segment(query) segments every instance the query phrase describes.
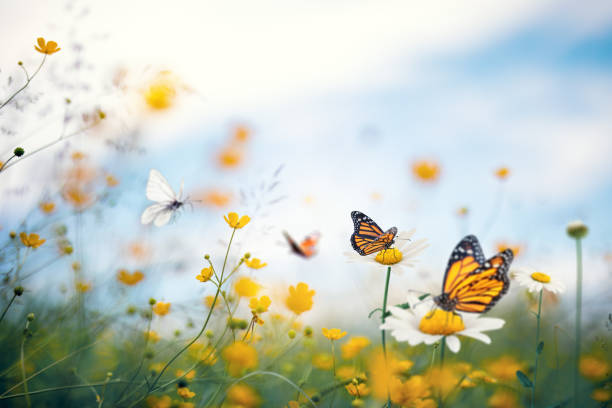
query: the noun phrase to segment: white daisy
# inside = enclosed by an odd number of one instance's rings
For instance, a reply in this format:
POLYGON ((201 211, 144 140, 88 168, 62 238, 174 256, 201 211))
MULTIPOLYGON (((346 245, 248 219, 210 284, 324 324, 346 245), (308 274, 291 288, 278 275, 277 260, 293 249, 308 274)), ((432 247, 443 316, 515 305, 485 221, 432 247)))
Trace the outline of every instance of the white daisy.
POLYGON ((562 282, 551 279, 551 277, 545 273, 533 270, 523 269, 512 270, 511 276, 515 280, 522 286, 526 287, 531 292, 538 293, 543 289, 558 294, 565 292, 566 286, 562 282))
POLYGON ((391 335, 398 341, 407 341, 412 347, 422 343, 429 345, 440 341, 444 336, 449 349, 456 354, 460 349, 460 341, 458 336, 467 336, 481 341, 487 344, 491 343, 491 338, 482 332, 499 329, 505 324, 504 319, 483 317, 479 314, 457 313, 448 312, 435 307, 432 298, 421 301, 412 294, 408 296, 409 310, 393 306, 388 307, 391 314, 379 329, 389 330, 391 335))
POLYGON ((417 230, 413 229, 409 231, 401 231, 396 235, 394 247, 381 251, 377 253, 365 256, 361 256, 356 251, 345 252, 348 262, 366 262, 378 266, 392 266, 394 271, 401 272, 406 268, 414 267, 417 261, 416 256, 420 254, 425 248, 429 246, 426 239, 421 239, 414 241, 409 240, 417 230))

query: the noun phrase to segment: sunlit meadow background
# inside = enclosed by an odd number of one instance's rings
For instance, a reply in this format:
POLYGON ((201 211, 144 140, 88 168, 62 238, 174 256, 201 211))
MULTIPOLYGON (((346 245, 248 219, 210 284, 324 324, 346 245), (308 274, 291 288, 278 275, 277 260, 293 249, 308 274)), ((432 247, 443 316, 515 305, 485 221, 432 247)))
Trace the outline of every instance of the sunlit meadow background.
MULTIPOLYGON (((391 276, 389 304, 404 303, 409 290, 438 294, 450 251, 466 233, 477 235, 488 257, 508 246, 517 252, 512 267, 543 271, 567 286, 565 294, 544 296, 542 338, 546 345, 541 360, 536 407, 570 404, 574 337, 576 266, 575 242, 565 232, 568 222, 580 218, 590 229, 583 243, 583 353, 594 358, 581 377, 582 406, 608 406, 610 398, 612 243, 610 207, 612 200, 612 5, 608 2, 539 1, 442 3, 347 1, 199 2, 35 1, 0 3, 0 104, 27 80, 18 60, 32 75, 44 56, 33 49, 37 36, 57 42, 61 50, 47 57, 38 75, 0 113, 0 161, 6 163, 18 146, 26 152, 0 171, 2 311, 10 304, 15 286, 24 286, 1 321, 0 406, 206 406, 247 407, 312 406, 288 383, 275 377, 253 376, 233 385, 234 379, 257 369, 277 372, 321 400, 319 406, 381 406, 387 399, 375 390, 380 315, 367 316, 382 303, 385 267, 349 262, 352 209, 365 212, 384 228, 416 229, 413 240, 426 239, 429 246, 417 256, 416 266, 391 276), (251 223, 236 232, 228 262, 233 268, 246 252, 268 264, 257 271, 242 266, 235 276, 249 276, 272 301, 250 344, 257 349, 259 363, 235 376, 221 352, 234 341, 229 333, 217 345, 215 365, 198 364, 188 385, 195 397, 178 396, 175 377, 196 362, 187 352, 168 368, 161 382, 169 384, 142 401, 150 377, 198 333, 208 312, 205 297, 215 294, 215 286, 194 279, 206 264, 206 253, 220 269, 232 231, 222 217, 230 211, 251 216, 251 223), (151 168, 161 171, 176 191, 184 180, 185 192, 193 201, 166 227, 142 226, 140 216, 147 204, 145 185, 151 168), (321 234, 317 255, 307 260, 291 254, 281 232, 285 229, 297 240, 316 230, 321 234), (312 309, 297 316, 285 306, 289 286, 301 282, 315 290, 312 309), (336 344, 336 365, 351 368, 346 378, 333 377, 329 343, 320 328, 339 327, 349 334, 336 344), (369 395, 354 395, 336 384, 364 374, 373 381, 369 395), (169 313, 150 319, 156 339, 145 342, 150 298, 171 304, 169 313), (343 359, 340 347, 355 336, 367 336, 371 343, 355 357, 343 359), (85 386, 5 399, 9 394, 26 393, 21 380, 45 368, 28 382, 30 392, 56 387, 85 386), (35 233, 46 240, 38 249, 26 248, 18 236, 20 232, 35 233), (130 286, 118 279, 121 270, 142 272, 143 279, 130 286), (35 313, 30 337, 23 334, 27 313, 35 313), (74 351, 100 340, 85 351, 74 351)), ((447 364, 470 363, 470 368, 455 368, 442 385, 427 382, 420 397, 406 398, 404 406, 530 406, 530 395, 513 374, 518 368, 531 375, 535 350, 535 318, 526 312, 537 306, 537 298, 513 281, 509 292, 488 315, 506 319, 506 327, 491 333, 492 345, 465 340, 458 355, 447 354, 447 364), (476 369, 489 376, 474 387, 462 383, 476 369)), ((401 378, 425 374, 436 351, 431 346, 411 348, 388 339, 398 359, 415 363, 401 378)), ((203 346, 217 342, 228 318, 221 309, 212 315, 212 336, 197 339, 203 346)), ((250 321, 248 298, 239 300, 230 280, 227 294, 240 304, 235 316, 250 321)))

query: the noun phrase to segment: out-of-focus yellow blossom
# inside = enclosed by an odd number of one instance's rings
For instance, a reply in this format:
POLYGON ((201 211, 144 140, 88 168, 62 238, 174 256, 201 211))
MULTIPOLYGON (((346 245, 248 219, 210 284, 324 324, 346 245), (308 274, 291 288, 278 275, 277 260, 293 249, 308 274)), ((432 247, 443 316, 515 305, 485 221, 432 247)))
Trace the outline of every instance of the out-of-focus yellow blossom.
POLYGON ((502 252, 507 249, 511 249, 515 257, 523 250, 523 245, 517 244, 511 244, 507 242, 502 241, 498 241, 496 245, 497 252, 502 252))
POLYGON ((389 391, 392 402, 403 407, 423 406, 424 401, 428 399, 431 395, 431 391, 428 383, 424 377, 419 375, 413 375, 407 380, 403 382, 398 378, 394 377, 390 380, 389 391))
POLYGON ((336 375, 339 379, 343 380, 347 380, 356 377, 358 373, 355 367, 348 365, 343 365, 341 366, 336 368, 336 375))
POLYGON ((271 301, 269 297, 264 295, 259 300, 255 297, 250 299, 249 306, 254 313, 262 313, 266 312, 271 304, 271 301))
POLYGON ((217 355, 215 350, 213 346, 209 344, 205 345, 200 342, 194 342, 189 348, 189 352, 192 357, 198 360, 201 360, 203 364, 211 366, 217 363, 217 355))
POLYGON ((251 132, 250 129, 243 125, 238 125, 234 130, 234 140, 241 143, 247 141, 249 137, 251 132))
POLYGON ((46 214, 51 214, 55 209, 55 203, 54 203, 50 201, 47 201, 40 203, 39 207, 42 212, 46 214))
POLYGON ((80 151, 74 151, 71 155, 71 159, 74 161, 78 161, 82 160, 86 158, 86 154, 80 151))
POLYGON ((189 372, 185 373, 185 371, 180 369, 179 369, 175 372, 175 376, 178 378, 182 377, 188 380, 193 380, 191 379, 195 378, 196 372, 195 370, 190 370, 189 372))
POLYGON ((594 390, 591 394, 591 398, 596 401, 600 402, 604 402, 608 401, 612 399, 612 390, 610 389, 603 388, 599 388, 594 390))
POLYGON ((122 269, 118 271, 117 279, 122 283, 126 285, 131 286, 135 285, 141 281, 144 277, 144 274, 140 271, 136 270, 132 273, 129 273, 126 269, 122 269))
POLYGON ((331 370, 333 366, 333 357, 331 354, 325 353, 318 353, 313 355, 312 360, 312 365, 317 368, 321 370, 331 370))
POLYGON ((176 86, 175 82, 171 77, 168 72, 162 72, 148 85, 144 93, 144 98, 147 105, 154 110, 164 110, 170 107, 174 102, 176 95, 176 86))
POLYGON ((297 315, 299 315, 306 311, 310 311, 314 303, 312 299, 316 292, 314 290, 310 290, 306 283, 301 282, 294 286, 289 286, 289 296, 286 298, 285 303, 288 309, 292 311, 297 315))
POLYGON ((424 333, 435 335, 449 335, 464 330, 465 326, 460 315, 440 309, 435 309, 434 311, 425 315, 421 320, 419 326, 419 330, 424 333))
POLYGON ((400 375, 409 371, 413 365, 413 362, 409 360, 400 360, 392 353, 388 351, 386 360, 382 350, 377 350, 368 357, 369 385, 372 390, 374 396, 380 399, 387 399, 387 391, 390 386, 392 379, 397 379, 400 375))
POLYGON ((169 302, 157 302, 152 308, 154 313, 160 316, 163 316, 169 313, 171 305, 171 303, 169 302))
POLYGON ((38 234, 34 233, 30 233, 29 235, 22 231, 19 235, 21 241, 24 246, 29 247, 35 249, 39 247, 46 242, 46 240, 40 237, 38 234))
POLYGON ((190 391, 188 387, 178 387, 177 390, 177 394, 181 397, 185 399, 189 399, 194 397, 195 395, 195 393, 191 391, 190 391))
POLYGON ((508 178, 510 174, 510 170, 509 168, 504 166, 505 167, 501 167, 495 170, 495 173, 494 173, 497 178, 501 180, 504 180, 508 178))
POLYGON ((504 355, 496 359, 485 364, 485 370, 495 378, 501 381, 513 381, 517 380, 516 375, 516 371, 525 371, 527 367, 525 363, 518 361, 513 355, 504 355))
POLYGON ((154 396, 150 396, 146 398, 146 402, 148 407, 151 408, 169 408, 172 406, 172 402, 171 398, 167 395, 164 395, 160 397, 154 396))
POLYGON ((213 271, 212 267, 208 267, 202 269, 199 275, 195 276, 197 277, 195 278, 201 282, 207 282, 213 275, 213 271))
POLYGON ((76 184, 72 184, 65 187, 62 192, 62 195, 65 200, 77 210, 82 210, 87 207, 93 203, 93 196, 82 189, 76 184))
POLYGON ((91 283, 81 282, 83 281, 79 281, 75 283, 75 288, 78 292, 83 293, 88 292, 92 287, 91 283))
POLYGON ((490 408, 517 408, 523 406, 519 402, 519 400, 515 392, 505 389, 498 389, 487 401, 487 406, 490 408))
POLYGON ((268 263, 263 263, 260 259, 256 258, 252 258, 254 259, 249 259, 245 260, 245 264, 248 265, 246 266, 252 269, 260 269, 268 265, 266 264, 268 263))
POLYGON ((256 368, 258 364, 258 360, 257 353, 254 347, 241 341, 238 341, 226 347, 222 352, 222 356, 226 363, 226 369, 231 376, 238 377, 242 376, 245 371, 256 368))
POLYGON ((228 193, 216 190, 208 190, 201 193, 195 195, 196 199, 203 204, 212 207, 223 208, 227 206, 231 202, 232 196, 230 193, 228 193))
POLYGON ((350 338, 346 343, 341 346, 342 358, 347 360, 355 357, 366 347, 370 345, 370 341, 367 337, 361 336, 355 336, 350 338))
POLYGON ((223 408, 256 408, 260 406, 262 402, 261 399, 255 390, 251 387, 243 383, 239 383, 228 388, 226 401, 223 406, 223 408))
POLYGON ((337 340, 338 340, 344 337, 347 333, 346 331, 341 331, 340 329, 336 328, 329 329, 325 328, 322 328, 322 332, 325 337, 332 341, 337 340))
POLYGON ((432 183, 438 180, 440 172, 440 167, 438 163, 430 160, 418 160, 413 163, 412 168, 413 174, 417 180, 427 183, 432 183))
POLYGON ((152 330, 151 330, 147 332, 145 330, 144 335, 145 339, 153 343, 157 343, 161 338, 158 334, 158 333, 152 330))
POLYGON ((105 176, 106 184, 108 187, 115 187, 119 184, 119 180, 112 175, 110 174, 108 174, 105 176))
POLYGON ((289 401, 286 407, 287 408, 300 408, 300 406, 299 402, 295 401, 289 401))
POLYGON ((195 408, 195 404, 191 402, 182 401, 178 403, 178 408, 195 408))
POLYGON ((58 48, 58 44, 54 41, 49 41, 47 42, 43 37, 39 37, 37 40, 37 45, 35 45, 35 50, 41 53, 49 55, 53 54, 62 49, 58 48))
POLYGON ((234 289, 238 296, 243 297, 255 297, 261 288, 261 286, 256 282, 248 277, 241 277, 236 281, 234 285, 234 289))
POLYGON ((469 210, 468 207, 463 206, 459 208, 458 207, 456 214, 460 217, 464 217, 468 215, 469 214, 469 210))
POLYGON ((432 367, 427 370, 425 376, 435 394, 440 395, 444 398, 446 398, 450 392, 454 390, 462 377, 455 367, 446 364, 444 367, 432 367))
POLYGON ((370 390, 365 383, 353 384, 355 383, 350 383, 345 386, 345 388, 347 391, 351 396, 360 398, 366 396, 370 394, 370 390))
POLYGON ((586 378, 593 381, 600 381, 604 379, 610 375, 610 365, 607 361, 602 358, 592 355, 581 356, 579 367, 580 373, 586 378))
POLYGON ((237 213, 233 212, 229 212, 224 218, 225 220, 230 227, 238 229, 242 228, 248 224, 251 218, 247 215, 243 215, 241 218, 237 213))
POLYGON ((238 167, 242 163, 243 159, 243 155, 242 151, 233 147, 227 147, 220 152, 217 159, 220 166, 226 168, 233 168, 238 167))
MULTIPOLYGON (((212 295, 208 295, 204 297, 204 304, 209 308, 211 308, 215 297, 212 295)), ((221 305, 220 296, 217 300, 217 301, 215 304, 215 308, 219 308, 223 305, 221 305)))

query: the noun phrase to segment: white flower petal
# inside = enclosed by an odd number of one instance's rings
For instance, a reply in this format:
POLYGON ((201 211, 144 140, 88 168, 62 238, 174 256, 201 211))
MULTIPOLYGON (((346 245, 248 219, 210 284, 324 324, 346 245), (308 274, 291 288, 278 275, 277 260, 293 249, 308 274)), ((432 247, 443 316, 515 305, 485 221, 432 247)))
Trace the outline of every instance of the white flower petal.
POLYGON ((453 353, 457 353, 460 349, 461 344, 459 339, 458 337, 454 335, 449 335, 451 336, 446 336, 446 343, 448 347, 453 353))
POLYGON ((491 340, 489 336, 478 331, 474 330, 465 330, 459 333, 462 335, 468 337, 470 337, 483 342, 487 344, 491 344, 491 340))

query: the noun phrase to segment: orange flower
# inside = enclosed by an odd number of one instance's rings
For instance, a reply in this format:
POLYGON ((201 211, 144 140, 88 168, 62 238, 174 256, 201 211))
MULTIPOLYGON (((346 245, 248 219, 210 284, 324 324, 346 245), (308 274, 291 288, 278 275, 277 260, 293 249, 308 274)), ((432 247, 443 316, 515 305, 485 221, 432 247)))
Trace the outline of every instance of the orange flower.
POLYGON ((505 167, 501 167, 497 169, 496 168, 495 175, 496 177, 501 180, 504 180, 508 178, 510 174, 510 172, 509 168, 505 167))
POLYGON ((285 303, 288 308, 296 314, 299 315, 306 311, 310 311, 314 303, 312 299, 316 292, 313 290, 309 290, 307 283, 299 282, 296 287, 292 286, 289 287, 289 296, 286 298, 285 303))
POLYGON ((158 315, 161 316, 168 314, 171 306, 171 302, 157 302, 153 307, 153 312, 158 315))
POLYGON ((109 174, 107 174, 105 178, 106 179, 106 183, 108 187, 114 187, 118 185, 119 184, 119 180, 116 179, 113 175, 109 174))
POLYGON ((39 235, 35 233, 30 233, 28 236, 25 232, 21 232, 19 236, 24 246, 29 247, 35 249, 41 246, 46 240, 39 237, 39 235))
POLYGON ((93 197, 89 194, 76 185, 70 185, 63 189, 63 198, 77 210, 81 210, 87 207, 93 203, 93 197))
POLYGON ((412 170, 413 174, 417 180, 426 183, 432 183, 438 180, 440 172, 440 167, 438 163, 434 161, 426 160, 418 160, 413 163, 412 170))
POLYGON ((49 201, 45 202, 40 203, 39 207, 43 213, 44 212, 46 214, 51 214, 55 209, 55 205, 53 202, 49 201))
POLYGON ((127 285, 132 286, 136 284, 141 281, 144 277, 144 275, 142 272, 137 270, 132 273, 130 273, 126 270, 125 269, 121 269, 118 273, 117 278, 119 281, 127 285))
POLYGON ((234 140, 237 142, 245 142, 247 141, 249 137, 251 132, 250 129, 245 126, 240 125, 242 126, 237 126, 234 131, 234 140))
POLYGON ((40 36, 37 40, 37 42, 38 46, 35 46, 35 49, 39 52, 45 54, 50 55, 57 52, 62 49, 57 47, 57 43, 53 41, 46 42, 44 38, 40 36))
POLYGON ((340 329, 336 328, 329 329, 325 328, 322 328, 322 332, 325 337, 332 341, 337 340, 338 340, 344 337, 347 333, 346 331, 341 331, 340 329))
POLYGON ((232 196, 231 193, 227 193, 216 190, 207 190, 199 195, 198 198, 203 204, 212 207, 222 208, 227 206, 231 201, 232 196))
POLYGON ((233 147, 229 147, 224 149, 219 153, 218 158, 218 162, 221 167, 228 168, 233 168, 238 167, 241 163, 243 159, 243 153, 239 150, 233 147))
POLYGON ((79 282, 76 283, 75 287, 78 292, 84 293, 89 291, 92 287, 93 286, 89 283, 79 281, 79 282))

